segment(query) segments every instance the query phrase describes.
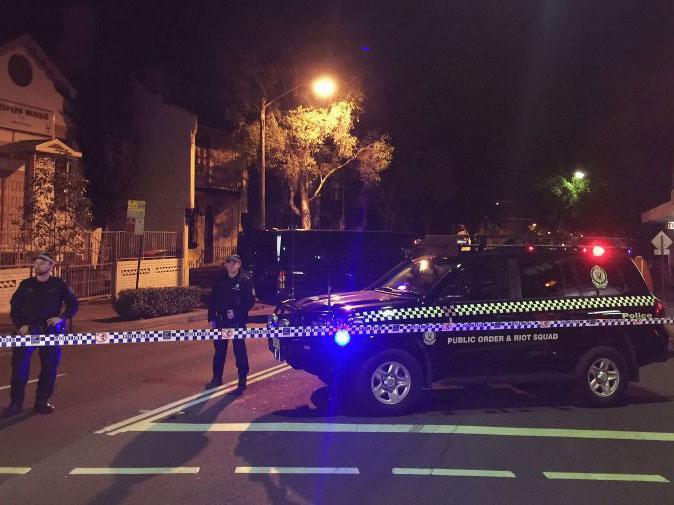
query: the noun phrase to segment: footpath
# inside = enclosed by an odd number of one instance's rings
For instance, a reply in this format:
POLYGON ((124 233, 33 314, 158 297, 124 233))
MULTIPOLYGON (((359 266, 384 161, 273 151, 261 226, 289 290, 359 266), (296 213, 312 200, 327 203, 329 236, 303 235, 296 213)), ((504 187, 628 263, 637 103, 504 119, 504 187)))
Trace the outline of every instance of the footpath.
MULTIPOLYGON (((74 333, 103 332, 109 332, 131 330, 156 330, 179 329, 187 325, 202 324, 207 327, 207 309, 198 309, 187 313, 139 320, 124 320, 117 315, 110 300, 97 302, 82 302, 78 312, 73 320, 73 326, 70 331, 74 333)), ((273 306, 265 304, 256 304, 249 314, 249 323, 266 322, 267 318, 273 311, 273 306)), ((0 335, 9 335, 14 334, 14 327, 8 314, 0 314, 0 335)))

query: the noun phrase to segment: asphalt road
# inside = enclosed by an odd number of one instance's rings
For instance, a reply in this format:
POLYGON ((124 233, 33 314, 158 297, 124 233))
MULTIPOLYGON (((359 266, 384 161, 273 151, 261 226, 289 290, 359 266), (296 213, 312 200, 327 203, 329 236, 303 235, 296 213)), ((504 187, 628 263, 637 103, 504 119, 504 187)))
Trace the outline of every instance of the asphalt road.
MULTIPOLYGON (((674 504, 674 360, 642 369, 642 382, 631 386, 628 406, 611 409, 585 409, 570 405, 559 387, 542 386, 515 388, 500 384, 466 388, 447 387, 430 393, 421 411, 413 415, 394 418, 363 417, 331 395, 319 380, 274 362, 263 341, 248 342, 252 368, 250 388, 241 399, 228 395, 231 385, 206 394, 201 388, 210 377, 211 343, 182 343, 66 348, 54 401, 58 411, 49 417, 27 413, 0 423, 0 504, 306 504, 521 504, 546 503, 674 504)), ((9 384, 9 353, 0 354, 0 389, 9 384)), ((235 380, 233 356, 228 356, 225 381, 235 380)), ((31 377, 38 374, 37 355, 31 377)))

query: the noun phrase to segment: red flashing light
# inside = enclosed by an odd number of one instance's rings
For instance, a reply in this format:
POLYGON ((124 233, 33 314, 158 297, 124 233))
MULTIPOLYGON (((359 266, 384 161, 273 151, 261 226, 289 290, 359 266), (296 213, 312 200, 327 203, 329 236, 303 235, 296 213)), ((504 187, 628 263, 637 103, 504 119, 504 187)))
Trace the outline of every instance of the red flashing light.
POLYGON ((592 252, 593 256, 598 257, 600 257, 604 255, 606 251, 605 250, 602 246, 596 245, 592 248, 592 252))
POLYGON ((583 247, 582 249, 582 253, 584 254, 587 253, 588 250, 587 247, 583 247))
POLYGON ((533 252, 535 249, 536 248, 532 245, 528 245, 530 246, 527 246, 527 251, 529 252, 533 252))
POLYGON ((666 307, 665 303, 658 299, 656 299, 655 306, 655 317, 661 317, 664 313, 666 307))

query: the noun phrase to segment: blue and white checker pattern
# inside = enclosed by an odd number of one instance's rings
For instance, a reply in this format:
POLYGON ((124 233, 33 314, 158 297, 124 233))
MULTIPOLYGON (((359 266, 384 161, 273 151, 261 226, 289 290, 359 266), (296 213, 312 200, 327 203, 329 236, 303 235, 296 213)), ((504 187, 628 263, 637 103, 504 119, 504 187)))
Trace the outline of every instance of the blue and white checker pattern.
POLYGON ((455 323, 448 322, 399 324, 394 323, 371 325, 290 327, 235 329, 215 329, 111 332, 57 335, 0 336, 0 348, 53 346, 58 345, 77 345, 176 342, 181 341, 204 341, 228 339, 248 339, 263 338, 332 337, 338 329, 345 329, 355 335, 377 335, 422 333, 426 331, 451 332, 471 332, 480 331, 594 327, 605 327, 674 324, 674 318, 647 318, 643 319, 598 319, 576 320, 490 322, 477 322, 455 323))

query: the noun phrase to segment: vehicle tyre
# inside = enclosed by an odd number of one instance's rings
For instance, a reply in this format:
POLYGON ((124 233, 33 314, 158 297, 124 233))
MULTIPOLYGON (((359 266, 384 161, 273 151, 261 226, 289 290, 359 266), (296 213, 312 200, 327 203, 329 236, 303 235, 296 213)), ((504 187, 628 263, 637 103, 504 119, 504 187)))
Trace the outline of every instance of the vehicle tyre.
POLYGON ((613 347, 604 346, 591 349, 582 356, 577 365, 575 372, 576 377, 575 388, 575 395, 578 401, 585 405, 600 407, 606 407, 618 405, 624 402, 629 381, 629 368, 627 360, 622 353, 613 347))
POLYGON ((405 351, 397 349, 392 349, 379 352, 364 361, 361 367, 356 371, 354 392, 359 405, 372 414, 384 416, 405 414, 413 410, 420 400, 423 392, 423 375, 421 367, 413 355, 405 351))

